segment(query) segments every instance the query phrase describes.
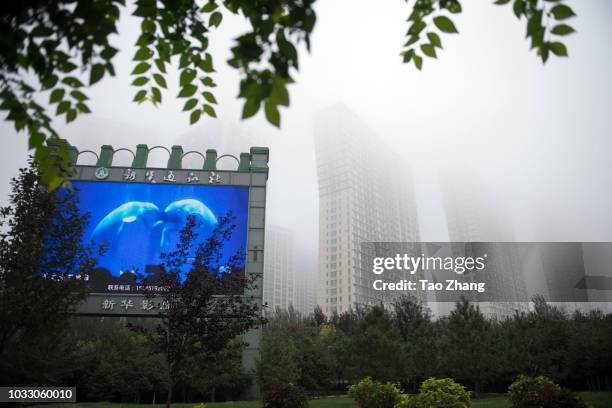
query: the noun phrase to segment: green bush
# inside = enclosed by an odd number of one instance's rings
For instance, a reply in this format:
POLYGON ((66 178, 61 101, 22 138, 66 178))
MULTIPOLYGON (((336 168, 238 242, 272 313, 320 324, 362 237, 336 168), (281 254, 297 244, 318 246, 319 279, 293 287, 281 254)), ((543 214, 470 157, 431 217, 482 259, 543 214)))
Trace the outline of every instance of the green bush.
POLYGON ((348 390, 348 395, 353 398, 354 398, 359 408, 394 408, 396 404, 400 401, 402 394, 401 390, 398 384, 390 383, 382 383, 374 380, 370 377, 366 377, 359 382, 350 386, 348 390))
POLYGON ((263 408, 306 408, 308 404, 305 392, 302 388, 288 382, 287 384, 279 384, 271 386, 266 390, 264 391, 263 400, 263 408))
POLYGON ((556 383, 547 377, 541 376, 536 377, 520 376, 515 382, 510 385, 508 391, 511 404, 513 408, 587 408, 588 406, 581 396, 569 390, 560 388, 556 383))
POLYGON ((439 379, 433 378, 429 378, 422 383, 419 389, 419 393, 413 397, 407 399, 404 405, 397 408, 429 408, 433 407, 442 408, 466 408, 471 406, 470 399, 470 392, 463 386, 457 383, 452 378, 445 378, 439 379))
POLYGON ((401 394, 399 398, 397 403, 395 404, 394 408, 416 408, 416 398, 411 396, 407 394, 401 394))

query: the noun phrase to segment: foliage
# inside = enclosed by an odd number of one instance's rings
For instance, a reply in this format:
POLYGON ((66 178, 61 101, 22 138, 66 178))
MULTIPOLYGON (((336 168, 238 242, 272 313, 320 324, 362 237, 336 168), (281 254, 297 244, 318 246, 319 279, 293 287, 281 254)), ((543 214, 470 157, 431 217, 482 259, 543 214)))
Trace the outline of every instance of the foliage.
POLYGON ((164 375, 165 369, 165 360, 161 354, 154 351, 145 337, 129 329, 123 323, 106 319, 78 317, 71 327, 77 334, 68 337, 68 341, 72 342, 74 351, 71 353, 72 361, 70 365, 73 371, 67 382, 79 388, 79 400, 100 400, 131 401, 140 402, 144 395, 154 390, 166 387, 164 375))
POLYGON ((392 383, 382 383, 374 380, 370 377, 365 377, 360 381, 350 386, 348 390, 348 395, 353 398, 354 398, 359 408, 393 408, 400 400, 402 394, 401 389, 398 384, 392 383))
POLYGON ((56 359, 63 360, 65 350, 61 341, 68 323, 70 314, 87 293, 86 278, 95 264, 93 248, 81 242, 88 217, 79 213, 77 196, 71 191, 63 191, 53 194, 42 188, 40 176, 32 163, 30 167, 21 169, 19 175, 12 180, 8 206, 0 209, 0 376, 4 385, 10 377, 10 383, 42 384, 57 381, 59 375, 52 366, 56 359))
MULTIPOLYGON (((212 76, 215 71, 212 55, 207 51, 210 33, 219 27, 227 13, 244 15, 249 23, 250 30, 236 38, 229 64, 241 73, 240 98, 244 99, 243 118, 254 116, 263 105, 267 121, 280 127, 279 106, 289 106, 288 84, 292 83, 291 71, 298 68, 297 46, 303 41, 308 47, 316 19, 312 0, 291 1, 285 0, 209 0, 205 2, 190 0, 137 0, 133 16, 140 20, 141 31, 135 45, 132 85, 137 89, 134 101, 138 103, 149 101, 155 105, 161 103, 162 95, 167 88, 167 68, 178 63, 180 91, 176 97, 185 99, 183 111, 188 112, 190 124, 196 123, 204 114, 216 118, 214 105, 218 103, 212 91, 216 84, 212 76)), ((86 88, 115 73, 113 62, 119 50, 111 45, 111 36, 118 33, 118 22, 125 5, 124 0, 36 1, 3 3, 0 20, 0 109, 8 111, 7 119, 13 122, 17 131, 26 130, 29 136, 29 146, 34 151, 47 185, 55 189, 70 173, 69 157, 65 148, 57 155, 52 155, 45 141, 59 141, 59 136, 52 126, 49 108, 55 105, 55 116, 64 116, 67 123, 74 121, 79 115, 90 113, 86 88), (36 101, 39 94, 48 94, 48 108, 36 101)))
MULTIPOLYGON (((178 66, 180 91, 176 97, 185 100, 183 111, 188 112, 190 124, 198 122, 202 116, 216 117, 216 105, 213 56, 208 52, 210 33, 217 29, 228 14, 243 15, 249 23, 249 30, 235 38, 228 64, 240 72, 240 89, 238 97, 244 100, 242 118, 252 117, 262 108, 268 122, 280 128, 280 106, 290 106, 288 85, 294 82, 292 75, 299 67, 298 47, 302 42, 310 50, 310 37, 316 22, 313 0, 205 0, 137 0, 132 15, 140 21, 140 33, 135 44, 132 85, 137 89, 133 99, 137 103, 149 102, 158 106, 168 87, 167 74, 169 66, 178 66)), ((114 60, 119 50, 111 44, 111 36, 118 33, 118 22, 125 5, 124 0, 61 0, 53 2, 34 0, 25 2, 3 2, 0 16, 0 109, 8 111, 7 119, 13 123, 17 131, 26 131, 44 181, 52 190, 64 182, 70 173, 70 158, 64 146, 54 155, 46 142, 58 143, 60 138, 53 127, 49 111, 55 105, 55 116, 64 116, 67 123, 90 111, 86 89, 108 76, 115 75, 114 60), (40 94, 48 96, 48 107, 38 102, 40 94)), ((461 0, 407 0, 410 9, 408 39, 401 54, 405 63, 413 62, 418 70, 422 68, 423 54, 434 59, 442 48, 441 34, 458 33, 451 17, 462 12, 461 0)), ((562 1, 513 0, 513 11, 517 18, 526 20, 528 38, 545 64, 550 55, 568 56, 567 48, 559 39, 575 31, 566 21, 576 14, 562 1)), ((507 4, 512 0, 496 0, 495 4, 507 4)))
POLYGON ((404 386, 412 392, 416 392, 418 385, 421 381, 434 375, 436 370, 435 361, 432 361, 432 356, 437 354, 436 348, 437 344, 432 340, 438 338, 435 325, 431 321, 432 317, 430 311, 424 307, 422 303, 411 296, 403 296, 394 303, 394 320, 400 335, 403 360, 402 370, 404 386))
POLYGON ((315 394, 328 388, 332 382, 333 363, 334 359, 328 345, 328 339, 322 335, 315 318, 303 318, 292 308, 286 311, 278 309, 271 313, 269 323, 265 326, 260 350, 261 356, 257 364, 257 376, 259 384, 264 390, 275 384, 290 382, 298 385, 311 393, 315 394))
POLYGON ((345 321, 340 321, 335 337, 334 351, 337 355, 339 364, 342 368, 342 375, 350 381, 355 381, 366 376, 371 376, 383 381, 389 381, 399 378, 403 369, 404 360, 402 356, 403 349, 398 329, 394 323, 392 314, 381 306, 374 306, 367 310, 355 312, 352 316, 348 314, 341 319, 345 321))
MULTIPOLYGON (((255 277, 245 277, 244 272, 244 254, 240 250, 225 264, 220 263, 220 254, 224 244, 230 239, 235 226, 234 221, 235 217, 231 213, 226 216, 219 217, 218 222, 209 237, 193 251, 198 233, 194 230, 198 225, 194 217, 188 217, 187 223, 180 233, 180 240, 175 251, 162 255, 163 263, 160 267, 160 274, 156 285, 166 288, 162 296, 169 308, 159 318, 153 328, 142 325, 133 327, 146 334, 157 350, 165 355, 167 362, 167 381, 169 388, 167 406, 172 401, 172 390, 180 373, 184 368, 188 356, 200 353, 214 354, 224 349, 228 343, 249 329, 261 323, 260 308, 250 294, 255 286, 255 277)), ((146 294, 150 297, 159 297, 158 291, 146 294)))
MULTIPOLYGON (((424 55, 431 58, 437 58, 437 53, 443 48, 440 34, 455 34, 459 32, 451 18, 462 12, 461 0, 415 0, 408 20, 410 25, 406 34, 407 40, 401 53, 404 63, 413 62, 418 71, 422 69, 424 55)), ((542 62, 546 63, 551 53, 560 57, 568 57, 567 47, 561 42, 561 38, 576 31, 565 20, 575 16, 573 10, 561 1, 513 0, 496 0, 494 4, 503 5, 513 2, 513 11, 518 20, 526 19, 526 37, 531 40, 531 49, 535 49, 542 62)))
POLYGON ((464 382, 472 383, 475 393, 480 392, 486 382, 494 376, 494 370, 496 363, 493 350, 494 339, 492 323, 485 318, 478 307, 470 304, 467 300, 463 299, 456 303, 456 308, 450 314, 445 322, 446 326, 442 337, 443 349, 454 351, 446 353, 443 363, 446 369, 452 377, 464 382))
POLYGON ((251 383, 251 378, 244 370, 242 366, 242 355, 245 345, 243 341, 237 339, 229 342, 227 346, 222 350, 216 353, 202 353, 194 355, 186 362, 184 381, 198 393, 207 397, 211 402, 215 402, 220 394, 224 399, 230 398, 234 399, 239 398, 243 391, 247 389, 251 383))
POLYGON ((391 313, 377 307, 363 308, 329 316, 313 313, 305 318, 295 313, 279 312, 269 316, 269 322, 265 328, 259 372, 268 374, 268 378, 290 378, 308 391, 323 394, 344 390, 348 381, 356 381, 369 375, 382 381, 399 382, 405 390, 416 394, 421 383, 429 377, 452 377, 475 392, 504 392, 519 374, 547 375, 557 381, 574 389, 609 390, 612 374, 608 363, 612 352, 612 344, 607 340, 612 334, 612 314, 596 311, 569 316, 540 298, 536 299, 534 311, 517 314, 501 320, 485 317, 476 306, 465 301, 460 302, 449 316, 434 319, 426 309, 413 298, 405 297, 397 300, 391 313), (310 359, 319 365, 306 364, 310 359), (312 330, 310 325, 318 327, 318 332, 312 330), (317 354, 310 351, 313 345, 317 354), (319 381, 313 389, 313 381, 319 381))
POLYGON ((528 407, 557 408, 586 408, 587 406, 582 397, 575 393, 561 388, 549 378, 542 376, 533 377, 523 376, 519 376, 517 380, 508 387, 508 393, 513 408, 530 408, 528 407))
POLYGON ((438 379, 434 378, 429 378, 423 382, 417 395, 414 399, 416 408, 436 407, 445 408, 465 408, 470 407, 470 392, 466 388, 461 385, 456 383, 453 379, 449 378, 438 379))
POLYGON ((286 383, 282 384, 276 384, 265 391, 263 395, 263 408, 306 408, 308 404, 305 392, 302 388, 291 383, 286 383))

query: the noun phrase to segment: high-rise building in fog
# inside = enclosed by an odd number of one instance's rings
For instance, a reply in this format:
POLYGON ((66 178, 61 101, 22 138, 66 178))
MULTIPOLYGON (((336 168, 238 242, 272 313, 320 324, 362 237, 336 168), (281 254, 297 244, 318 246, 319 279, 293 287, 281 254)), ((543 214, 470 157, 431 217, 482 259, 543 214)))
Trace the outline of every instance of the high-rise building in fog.
POLYGON ((312 269, 311 257, 305 255, 297 256, 294 246, 294 235, 291 230, 275 225, 267 224, 265 235, 264 278, 263 298, 268 307, 268 311, 273 311, 277 308, 286 309, 292 307, 301 313, 308 314, 313 311, 315 304, 316 283, 312 269))
MULTIPOLYGON (((507 206, 498 201, 492 190, 486 188, 484 181, 474 172, 467 168, 453 167, 441 173, 441 189, 450 242, 481 242, 480 248, 486 247, 485 252, 490 255, 486 273, 478 277, 479 281, 486 282, 487 294, 472 294, 469 300, 478 301, 483 297, 499 301, 480 302, 480 307, 483 313, 490 316, 503 317, 512 315, 515 310, 526 310, 527 292, 520 255, 507 247, 503 247, 495 243, 514 241, 512 218, 503 209, 507 206)), ((465 252, 471 246, 452 245, 453 256, 465 256, 465 252)), ((457 279, 468 281, 475 278, 467 274, 457 279)), ((441 292, 437 297, 437 301, 444 301, 445 292, 441 292)))
POLYGON ((294 303, 295 289, 296 284, 295 277, 294 239, 292 231, 278 226, 267 224, 265 232, 264 278, 263 299, 267 304, 270 311, 279 308, 286 309, 294 303))
POLYGON ((369 268, 361 266, 361 242, 409 242, 418 241, 418 225, 412 178, 404 160, 387 146, 362 123, 357 116, 342 105, 337 105, 320 112, 315 119, 315 149, 319 189, 319 286, 317 300, 325 313, 341 312, 357 305, 373 304, 382 301, 381 292, 373 291, 372 284, 374 276, 369 268))
POLYGON ((306 252, 296 255, 295 276, 296 285, 295 285, 293 306, 297 310, 305 314, 306 315, 312 313, 316 304, 317 278, 316 272, 317 262, 315 254, 306 252))

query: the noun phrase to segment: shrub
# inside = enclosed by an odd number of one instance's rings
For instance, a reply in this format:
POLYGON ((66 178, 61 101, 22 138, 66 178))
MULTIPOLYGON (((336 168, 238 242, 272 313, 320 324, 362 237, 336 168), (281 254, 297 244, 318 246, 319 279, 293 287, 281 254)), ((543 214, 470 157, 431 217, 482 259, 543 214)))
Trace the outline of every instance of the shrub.
POLYGON ((382 383, 375 381, 370 377, 366 377, 359 382, 350 386, 348 390, 348 395, 353 398, 354 398, 359 408, 393 408, 400 400, 402 394, 399 385, 392 383, 382 383))
POLYGON ((552 406, 559 408, 588 408, 589 406, 584 400, 581 395, 567 389, 562 388, 554 395, 554 400, 552 406))
POLYGON ((445 408, 466 408, 471 406, 470 399, 470 392, 463 386, 457 383, 452 378, 445 378, 439 379, 433 378, 429 378, 422 383, 419 389, 419 393, 413 398, 413 407, 418 408, 434 407, 445 408))
POLYGON ((588 406, 581 396, 569 390, 560 388, 556 383, 547 377, 541 376, 536 377, 520 376, 515 382, 510 385, 508 391, 511 403, 513 408, 530 408, 534 407, 549 408, 587 408, 588 406))
POLYGON ((399 398, 397 403, 395 404, 394 408, 416 408, 416 403, 415 398, 407 394, 401 394, 399 398))
POLYGON ((305 392, 301 387, 288 383, 286 384, 280 384, 271 386, 264 392, 263 399, 263 408, 306 408, 308 404, 305 392))

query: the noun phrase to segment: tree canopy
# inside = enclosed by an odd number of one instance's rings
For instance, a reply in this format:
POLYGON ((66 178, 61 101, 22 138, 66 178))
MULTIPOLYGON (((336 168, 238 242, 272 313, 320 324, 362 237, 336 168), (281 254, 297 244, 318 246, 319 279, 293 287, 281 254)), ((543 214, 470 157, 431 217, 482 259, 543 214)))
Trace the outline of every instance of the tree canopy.
MULTIPOLYGON (((293 76, 299 67, 298 47, 302 44, 310 51, 310 36, 316 23, 315 0, 136 0, 132 15, 140 21, 140 32, 133 51, 134 102, 160 104, 167 89, 167 67, 178 64, 180 92, 175 96, 185 100, 183 108, 193 125, 204 116, 216 117, 216 106, 213 56, 208 51, 210 33, 219 27, 227 13, 244 16, 250 29, 235 37, 228 64, 240 72, 240 98, 244 101, 242 119, 256 115, 262 108, 268 122, 280 128, 281 120, 279 107, 289 107, 290 101, 287 86, 294 82, 293 76)), ((8 111, 7 120, 13 123, 17 131, 26 131, 45 184, 52 189, 66 181, 70 174, 70 157, 64 147, 55 155, 46 142, 60 138, 52 123, 52 115, 64 118, 68 124, 82 114, 90 113, 86 89, 108 76, 115 76, 114 59, 119 50, 111 44, 110 35, 118 34, 117 23, 126 5, 124 0, 62 0, 54 1, 30 0, 21 2, 2 2, 0 9, 0 109, 8 111), (40 96, 48 96, 48 104, 40 104, 40 96)), ((452 17, 462 12, 461 0, 406 0, 408 16, 407 40, 400 54, 404 63, 411 63, 421 71, 424 57, 436 58, 442 47, 441 35, 459 33, 452 17)), ((544 64, 552 54, 563 58, 569 54, 561 39, 575 30, 565 22, 576 14, 562 0, 495 0, 497 6, 511 4, 514 15, 526 23, 526 36, 544 64)))

